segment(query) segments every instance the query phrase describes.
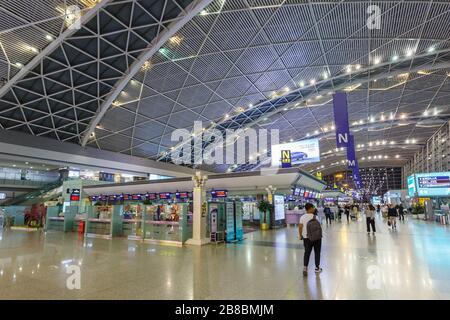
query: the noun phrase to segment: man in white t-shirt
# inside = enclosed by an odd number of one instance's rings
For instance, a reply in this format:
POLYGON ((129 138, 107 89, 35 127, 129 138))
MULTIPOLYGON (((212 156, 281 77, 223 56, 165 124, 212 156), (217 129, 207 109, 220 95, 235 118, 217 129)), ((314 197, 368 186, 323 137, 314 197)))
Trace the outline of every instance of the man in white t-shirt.
POLYGON ((308 222, 316 218, 315 214, 316 210, 313 204, 307 202, 305 205, 306 214, 302 215, 299 222, 299 236, 300 240, 303 240, 305 249, 304 258, 304 264, 303 275, 307 276, 309 260, 312 251, 314 248, 315 260, 315 272, 319 273, 323 270, 320 266, 321 239, 316 240, 312 241, 308 239, 307 228, 308 222))

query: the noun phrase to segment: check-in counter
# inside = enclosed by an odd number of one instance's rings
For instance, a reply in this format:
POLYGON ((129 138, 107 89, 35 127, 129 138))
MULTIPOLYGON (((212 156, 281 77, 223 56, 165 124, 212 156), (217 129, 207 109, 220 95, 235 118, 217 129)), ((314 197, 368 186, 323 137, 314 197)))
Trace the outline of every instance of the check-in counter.
POLYGON ((47 207, 46 220, 45 231, 58 231, 69 232, 76 231, 77 224, 76 226, 75 218, 78 213, 78 206, 67 206, 64 212, 60 216, 59 212, 59 208, 54 206, 55 207, 47 207))
POLYGON ((123 206, 119 205, 114 205, 110 206, 93 206, 87 207, 87 217, 86 222, 85 233, 87 237, 93 237, 110 239, 116 236, 122 236, 123 232, 123 223, 121 214, 123 206))
POLYGON ((147 206, 144 213, 143 238, 144 242, 166 244, 180 246, 188 239, 192 237, 192 224, 188 222, 188 203, 178 203, 164 209, 166 210, 170 209, 172 212, 162 212, 158 210, 158 206, 147 206), (171 216, 176 216, 176 220, 170 220, 171 216))
POLYGON ((286 224, 288 225, 292 224, 297 225, 299 224, 300 218, 304 213, 305 215, 305 210, 303 209, 299 210, 286 210, 285 214, 286 224))
POLYGON ((25 214, 27 210, 30 210, 30 207, 26 206, 9 206, 4 208, 4 219, 7 220, 11 221, 11 225, 9 226, 21 227, 25 226, 25 214))

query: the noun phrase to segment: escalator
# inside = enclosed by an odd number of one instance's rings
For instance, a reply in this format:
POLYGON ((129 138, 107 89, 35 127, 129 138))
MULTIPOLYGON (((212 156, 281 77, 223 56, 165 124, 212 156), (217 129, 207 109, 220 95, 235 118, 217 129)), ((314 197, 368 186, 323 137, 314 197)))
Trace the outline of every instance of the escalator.
POLYGON ((63 181, 59 180, 54 182, 49 183, 41 187, 40 189, 31 191, 31 192, 24 194, 2 203, 2 207, 3 206, 30 205, 42 203, 46 201, 53 200, 57 200, 61 196, 62 192, 62 187, 63 181))

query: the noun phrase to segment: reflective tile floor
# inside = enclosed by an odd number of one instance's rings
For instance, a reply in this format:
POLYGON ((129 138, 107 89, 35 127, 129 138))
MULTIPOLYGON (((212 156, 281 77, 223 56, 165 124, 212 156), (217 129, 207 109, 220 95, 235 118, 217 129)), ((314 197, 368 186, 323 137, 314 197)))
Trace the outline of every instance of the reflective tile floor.
POLYGON ((151 245, 123 239, 106 240, 102 239, 81 239, 75 234, 27 232, 6 230, 0 233, 0 299, 450 299, 450 227, 411 218, 399 224, 397 232, 388 230, 382 218, 377 217, 377 235, 367 235, 364 222, 343 222, 324 227, 322 258, 323 273, 319 275, 314 274, 311 260, 309 277, 303 278, 301 271, 303 246, 297 239, 297 231, 295 227, 246 234, 246 240, 239 244, 225 244, 181 248, 151 245), (65 271, 80 266, 80 289, 68 290, 66 283, 69 276, 65 271))

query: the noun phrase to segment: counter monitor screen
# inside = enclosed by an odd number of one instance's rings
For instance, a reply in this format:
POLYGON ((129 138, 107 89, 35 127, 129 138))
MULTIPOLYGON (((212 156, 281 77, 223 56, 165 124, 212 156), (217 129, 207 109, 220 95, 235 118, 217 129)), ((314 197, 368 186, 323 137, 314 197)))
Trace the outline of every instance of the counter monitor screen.
POLYGON ((159 193, 159 199, 166 200, 164 199, 169 199, 171 198, 171 194, 169 193, 159 193))
POLYGON ((133 194, 132 196, 132 200, 141 200, 141 195, 139 194, 133 194))
POLYGON ((147 200, 156 200, 157 198, 157 197, 156 193, 148 193, 146 196, 147 200))
POLYGON ((225 190, 212 190, 211 193, 211 197, 214 198, 226 198, 227 196, 227 191, 225 190))
POLYGON ((187 192, 181 192, 177 193, 177 198, 180 199, 184 199, 189 198, 189 193, 187 192))

